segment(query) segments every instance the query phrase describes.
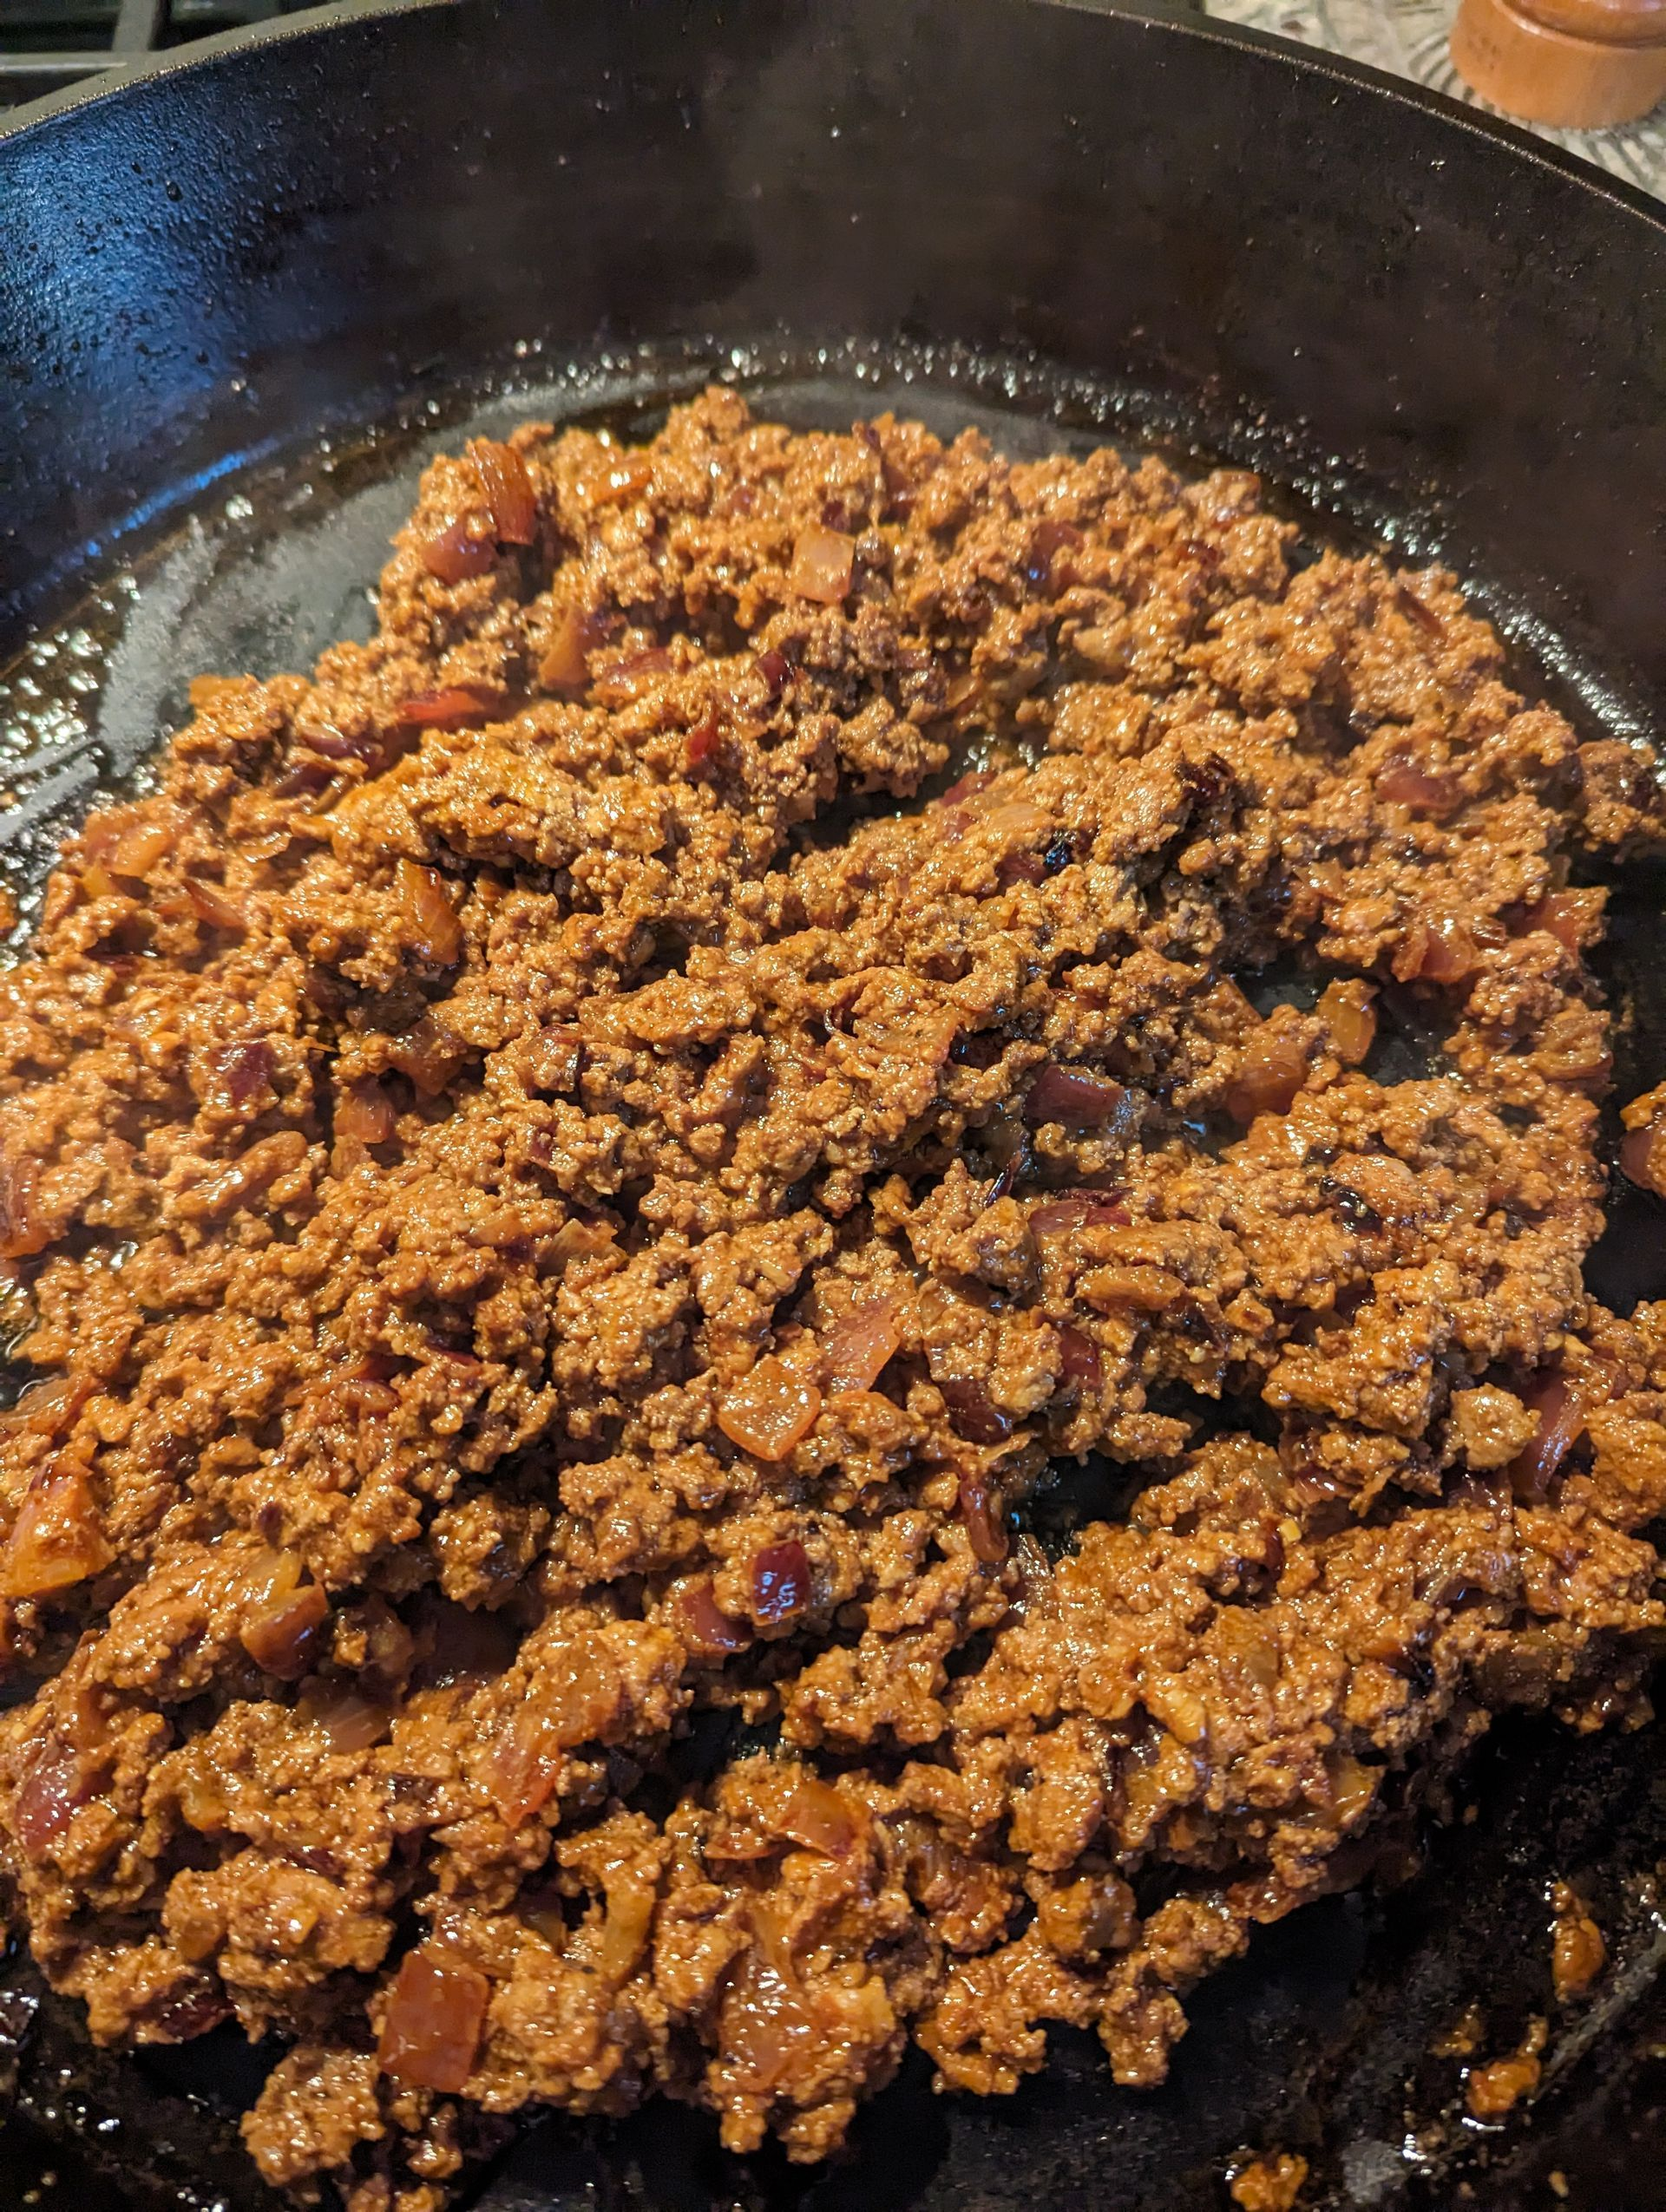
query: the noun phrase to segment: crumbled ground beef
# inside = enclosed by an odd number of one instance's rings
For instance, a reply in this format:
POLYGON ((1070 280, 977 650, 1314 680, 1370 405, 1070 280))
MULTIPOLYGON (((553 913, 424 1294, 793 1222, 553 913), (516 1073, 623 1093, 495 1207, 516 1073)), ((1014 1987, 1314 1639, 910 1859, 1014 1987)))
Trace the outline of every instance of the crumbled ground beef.
POLYGON ((1511 692, 1496 640, 1443 574, 1295 550, 1250 476, 1059 457, 1021 465, 894 420, 796 436, 712 392, 642 448, 535 426, 435 464, 383 582, 377 632, 302 677, 200 679, 152 795, 94 817, 55 874, 34 955, 0 982, 0 1243, 18 1353, 39 1378, 3 1420, 0 1635, 23 1697, 0 1731, 0 1845, 15 1911, 45 1970, 108 2041, 180 2040, 228 2019, 292 2040, 246 2130, 268 2180, 371 2212, 425 2212, 521 2107, 621 2111, 658 2088, 713 2110, 728 2145, 823 2156, 915 2036, 953 2086, 999 2092, 1043 2063, 1049 2021, 1096 2027, 1120 2081, 1161 2079, 1190 1985, 1301 1901, 1401 1861, 1418 1810, 1502 1705, 1635 1718, 1647 1649, 1666 1624, 1646 1525, 1666 1507, 1666 1307, 1610 1316, 1581 1286, 1605 1190, 1595 1144, 1608 1018, 1581 953, 1602 933, 1603 893, 1569 887, 1570 862, 1657 843, 1662 803, 1644 763, 1511 692), (1105 1504, 1060 1548, 1026 1532, 1059 1463, 1095 1456, 1105 1504))

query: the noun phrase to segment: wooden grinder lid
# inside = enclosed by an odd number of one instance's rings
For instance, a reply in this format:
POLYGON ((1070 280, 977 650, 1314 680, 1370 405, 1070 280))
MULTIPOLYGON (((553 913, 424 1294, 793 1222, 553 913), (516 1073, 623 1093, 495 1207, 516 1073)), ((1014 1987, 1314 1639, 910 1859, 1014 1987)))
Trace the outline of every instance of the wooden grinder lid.
POLYGON ((1452 60, 1459 75, 1480 95, 1507 113, 1542 124, 1572 128, 1618 125, 1637 120, 1666 96, 1666 0, 1462 0, 1451 39, 1452 60))

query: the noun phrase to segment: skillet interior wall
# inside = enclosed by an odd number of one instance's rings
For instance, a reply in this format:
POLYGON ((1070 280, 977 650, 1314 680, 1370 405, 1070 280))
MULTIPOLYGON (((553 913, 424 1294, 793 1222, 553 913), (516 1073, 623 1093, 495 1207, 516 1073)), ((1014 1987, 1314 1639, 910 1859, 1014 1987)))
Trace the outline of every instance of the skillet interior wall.
POLYGON ((0 140, 6 249, 0 259, 0 652, 110 553, 126 527, 184 503, 233 457, 285 445, 329 418, 364 422, 424 383, 440 389, 536 336, 558 354, 610 342, 791 331, 945 339, 1123 376, 1200 422, 1221 451, 1266 461, 1369 520, 1403 520, 1568 661, 1610 722, 1642 728, 1666 700, 1666 538, 1646 488, 1666 480, 1666 357, 1654 327, 1666 285, 1666 224, 1611 186, 1309 56, 1295 60, 1201 28, 1032 0, 627 0, 605 10, 545 0, 460 0, 388 10, 173 69, 0 140))

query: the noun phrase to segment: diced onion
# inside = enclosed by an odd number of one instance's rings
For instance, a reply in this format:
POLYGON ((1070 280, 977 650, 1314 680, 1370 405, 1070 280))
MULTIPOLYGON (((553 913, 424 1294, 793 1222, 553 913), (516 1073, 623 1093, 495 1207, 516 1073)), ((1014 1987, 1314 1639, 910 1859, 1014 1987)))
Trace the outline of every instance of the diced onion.
POLYGON ((1356 978, 1336 978, 1328 984, 1320 998, 1315 1011, 1328 1029, 1334 1050, 1345 1064, 1355 1067, 1366 1058, 1374 1041, 1377 1025, 1374 987, 1356 978))
POLYGON ((0 1415, 0 1436, 25 1432, 45 1436, 63 1434, 71 1427, 81 1409, 97 1387, 91 1377, 78 1373, 66 1373, 50 1380, 39 1381, 30 1385, 10 1408, 0 1415))
POLYGON ((494 1745, 486 1763, 487 1785, 502 1818, 511 1829, 519 1826, 547 1802, 564 1762, 564 1754, 541 1715, 526 1706, 515 1717, 506 1734, 494 1745))
POLYGON ((423 1096, 436 1096, 449 1085, 459 1063, 467 1057, 467 1046, 429 1015, 423 1016, 411 1030, 391 1039, 387 1056, 394 1067, 410 1079, 423 1096))
POLYGON ((587 690, 589 682, 587 654, 599 639, 598 626, 594 617, 575 607, 567 607, 557 620, 538 668, 538 682, 547 690, 576 694, 587 690))
POLYGON ((401 858, 396 865, 394 890, 406 913, 415 948, 421 957, 440 966, 455 966, 462 959, 463 944, 462 927, 445 893, 445 879, 439 870, 401 858))
POLYGON ((349 1681, 325 1681, 314 1677, 303 1692, 296 1707, 296 1718, 304 1725, 318 1728, 325 1737, 331 1753, 351 1754, 371 1748, 386 1734, 391 1719, 388 1708, 366 1698, 349 1681))
POLYGON ((21 1783, 12 1809, 11 1826, 26 1856, 37 1862, 45 1857, 51 1846, 68 1828, 75 1810, 95 1795, 92 1774, 84 1756, 63 1744, 56 1733, 49 1733, 38 1746, 21 1783))
POLYGON ((1024 571, 1032 585, 1047 587, 1056 592, 1070 579, 1070 566, 1057 560, 1061 552, 1079 550, 1085 542, 1081 530, 1068 521, 1050 518, 1040 521, 1032 531, 1024 571))
POLYGON ((1571 952, 1578 954, 1587 926, 1594 923, 1599 909, 1599 895, 1590 892, 1564 891, 1548 894, 1530 909, 1525 919, 1527 927, 1545 932, 1557 939, 1571 952))
POLYGON ((1538 1428, 1536 1436, 1511 1464, 1508 1472, 1512 1489, 1524 1499, 1535 1500, 1544 1495, 1545 1487, 1585 1428, 1587 1410, 1571 1381, 1560 1374, 1548 1374, 1538 1378, 1519 1393, 1525 1404, 1538 1416, 1538 1428))
POLYGON ((717 1409, 718 1425, 732 1443, 758 1457, 772 1463, 784 1458, 810 1431, 821 1410, 822 1395, 816 1384, 772 1354, 759 1361, 744 1379, 724 1395, 717 1409))
POLYGON ((937 1382, 955 1433, 970 1442, 988 1446, 1002 1441, 1011 1433, 1012 1420, 993 1403, 983 1383, 974 1378, 953 1378, 937 1382))
POLYGON ((30 1256, 44 1249, 53 1237, 52 1225, 36 1207, 36 1170, 33 1160, 24 1157, 9 1161, 0 1158, 0 1257, 10 1260, 30 1256))
POLYGON ((495 687, 454 685, 415 696, 397 709, 396 722, 410 729, 453 729, 483 720, 502 707, 502 696, 495 687))
POLYGON ((760 1625, 773 1626, 807 1608, 812 1595, 811 1569, 804 1546, 794 1539, 762 1548, 753 1559, 751 1566, 751 1599, 754 1617, 760 1625))
POLYGON ((1472 974, 1479 962, 1479 951, 1474 938, 1465 924, 1449 914, 1413 924, 1394 956, 1392 967, 1398 980, 1419 979, 1437 984, 1458 982, 1472 974))
POLYGON ((768 2095, 800 2058, 812 2055, 823 2032, 808 2008, 784 1929, 761 1902, 752 1908, 754 1942, 732 1974, 722 2010, 721 2030, 725 2050, 732 2053, 740 2081, 754 2094, 768 2095))
POLYGON ((1404 805, 1413 814, 1440 816, 1452 813, 1463 802, 1463 789, 1455 777, 1425 770, 1403 759, 1390 762, 1374 780, 1375 795, 1390 804, 1404 805))
POLYGON ((235 1109, 246 1105, 263 1090, 268 1089, 276 1069, 276 1058, 271 1045, 262 1038, 239 1041, 216 1049, 212 1057, 214 1080, 227 1103, 235 1109))
POLYGON ((831 1784, 805 1772, 797 1782, 778 1822, 783 1833, 807 1847, 839 1860, 847 1857, 863 1834, 863 1818, 831 1784))
POLYGON ((239 1641, 258 1666, 281 1679, 298 1680, 312 1665, 320 1629, 331 1613, 326 1594, 317 1583, 300 1584, 300 1561, 290 1554, 274 1554, 266 1591, 239 1633, 239 1641))
POLYGON ((410 2085, 452 2095, 461 2091, 472 2071, 490 1994, 490 1984, 477 1969, 430 1943, 406 1954, 395 1980, 378 2045, 377 2061, 380 2071, 410 2085))
POLYGON ((1223 1103, 1232 1118, 1246 1127, 1263 1114, 1286 1115, 1307 1077, 1308 1061, 1299 1040, 1276 1032, 1262 1037, 1250 1046, 1236 1077, 1227 1086, 1223 1103))
POLYGON ((823 1348, 820 1371, 823 1387, 828 1393, 871 1390, 901 1343, 891 1300, 882 1297, 849 1316, 831 1332, 823 1348))
POLYGON ((480 534, 469 517, 459 515, 420 544, 417 554, 424 567, 439 581, 450 586, 489 573, 495 565, 496 553, 492 538, 480 534))
POLYGON ((691 774, 703 769, 718 756, 721 746, 721 726, 716 710, 712 709, 688 731, 685 741, 685 766, 691 774))
POLYGON ((1082 1332, 1069 1325, 1063 1325, 1059 1331, 1060 1345, 1060 1372, 1063 1379, 1085 1390, 1099 1390, 1103 1380, 1102 1360, 1098 1346, 1082 1332))
POLYGON ((750 1626, 724 1613, 718 1606, 711 1577, 701 1576, 683 1583, 677 1591, 672 1614, 677 1631, 695 1657, 719 1659, 746 1648, 752 1640, 750 1626))
POLYGON ((1053 1063, 1046 1067, 1031 1087, 1024 1105, 1024 1118, 1033 1124, 1055 1122, 1078 1127, 1101 1128, 1114 1116, 1126 1096, 1123 1085, 1081 1070, 1067 1068, 1053 1063))
POLYGON ((482 438, 470 441, 466 449, 479 474, 498 543, 528 546, 535 542, 537 533, 537 507, 535 488, 521 454, 509 445, 482 438))
POLYGON ((649 1884, 634 1882, 616 1883, 609 1888, 600 1963, 602 1976, 616 1986, 623 1984, 633 1972, 647 1943, 658 1901, 656 1889, 649 1884))
POLYGON ((843 600, 850 589, 854 566, 855 540, 837 531, 813 527, 800 533, 797 540, 788 580, 790 589, 797 595, 822 604, 834 605, 843 600))
POLYGON ((228 933, 239 932, 246 928, 246 917, 242 908, 217 885, 188 876, 184 879, 182 887, 186 897, 199 919, 213 928, 228 933))
POLYGON ((1117 1190, 1101 1192, 1087 1190, 1072 1193, 1033 1207, 1027 1218, 1032 1236, 1044 1236, 1085 1227, 1098 1226, 1127 1227, 1131 1217, 1117 1190))
POLYGON ((984 1565, 997 1565, 1007 1558, 1009 1548, 1008 1535, 1001 1516, 999 1494, 982 1475, 961 1474, 959 1485, 959 1512, 974 1555, 984 1565))
POLYGON ((336 1136, 373 1146, 387 1142, 395 1134, 397 1117, 393 1101, 377 1078, 367 1077, 356 1079, 338 1095, 334 1111, 334 1132, 336 1136))
POLYGON ((16 1599, 43 1597, 72 1587, 101 1573, 115 1556, 105 1536, 84 1475, 73 1469, 48 1478, 26 1494, 0 1561, 0 1595, 16 1599))

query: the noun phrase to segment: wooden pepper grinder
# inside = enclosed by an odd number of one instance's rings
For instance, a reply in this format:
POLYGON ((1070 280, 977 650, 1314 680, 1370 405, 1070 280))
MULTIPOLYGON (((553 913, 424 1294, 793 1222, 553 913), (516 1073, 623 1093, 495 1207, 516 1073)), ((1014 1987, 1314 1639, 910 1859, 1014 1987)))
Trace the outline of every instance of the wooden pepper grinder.
POLYGON ((1457 71, 1478 94, 1507 113, 1541 124, 1573 129, 1617 125, 1638 120, 1666 95, 1666 0, 1462 0, 1451 37, 1451 56, 1457 71))

